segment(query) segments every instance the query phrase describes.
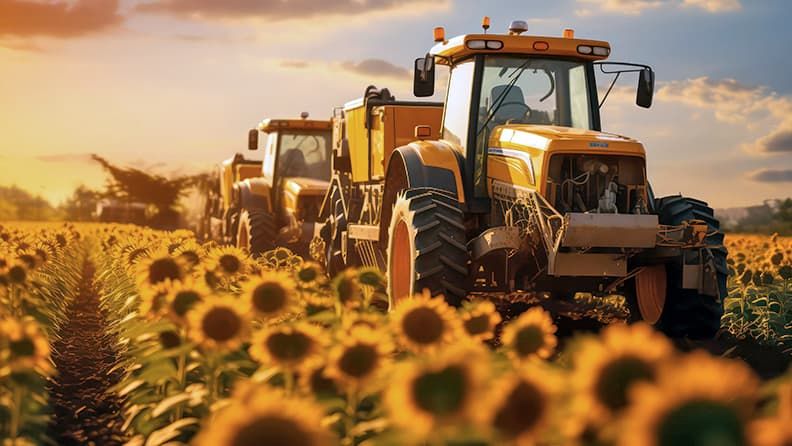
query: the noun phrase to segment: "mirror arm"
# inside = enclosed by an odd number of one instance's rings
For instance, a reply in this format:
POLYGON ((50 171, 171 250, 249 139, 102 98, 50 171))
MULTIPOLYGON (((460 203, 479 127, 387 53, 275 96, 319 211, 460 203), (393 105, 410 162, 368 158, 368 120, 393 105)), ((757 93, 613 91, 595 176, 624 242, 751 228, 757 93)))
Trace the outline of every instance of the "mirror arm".
POLYGON ((611 83, 602 100, 598 106, 601 109, 614 86, 618 79, 621 73, 622 72, 617 72, 616 75, 611 83))

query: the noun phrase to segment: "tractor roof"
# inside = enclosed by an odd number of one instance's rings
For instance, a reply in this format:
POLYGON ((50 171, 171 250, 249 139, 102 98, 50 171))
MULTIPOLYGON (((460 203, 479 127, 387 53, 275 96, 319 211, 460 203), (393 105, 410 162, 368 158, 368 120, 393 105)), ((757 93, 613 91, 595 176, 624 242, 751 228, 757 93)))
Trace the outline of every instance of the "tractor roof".
POLYGON ((592 61, 606 59, 610 53, 610 44, 604 41, 566 37, 556 37, 521 35, 481 34, 468 34, 455 37, 438 43, 430 50, 430 54, 437 56, 436 61, 441 64, 451 65, 470 56, 481 53, 488 54, 524 54, 548 56, 567 57, 592 61))
POLYGON ((332 127, 331 121, 327 120, 292 119, 264 119, 258 126, 258 130, 264 132, 271 132, 283 130, 330 130, 332 127))

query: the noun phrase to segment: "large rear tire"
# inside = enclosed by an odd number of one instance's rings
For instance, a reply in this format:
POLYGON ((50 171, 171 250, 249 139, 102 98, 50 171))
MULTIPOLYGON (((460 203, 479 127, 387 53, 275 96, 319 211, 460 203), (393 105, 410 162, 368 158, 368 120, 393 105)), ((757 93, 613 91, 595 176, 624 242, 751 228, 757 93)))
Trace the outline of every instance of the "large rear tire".
POLYGON ((340 199, 336 199, 333 203, 331 212, 321 230, 320 235, 324 243, 324 263, 325 269, 329 277, 334 277, 347 267, 342 254, 342 234, 346 229, 346 219, 342 203, 340 199))
POLYGON ((416 188, 400 192, 395 201, 388 232, 387 271, 389 304, 391 308, 400 300, 426 289, 434 296, 443 295, 449 304, 457 306, 465 299, 469 257, 463 213, 456 198, 442 191, 428 188, 416 188))
POLYGON ((240 215, 236 240, 238 247, 249 250, 252 257, 257 258, 263 253, 270 250, 275 249, 278 230, 274 216, 266 210, 260 209, 244 209, 240 215))
POLYGON ((700 251, 696 249, 685 250, 683 254, 688 264, 701 262, 705 268, 714 268, 714 274, 709 275, 714 278, 718 296, 700 294, 698 290, 682 288, 683 259, 666 265, 664 271, 657 271, 657 267, 651 267, 642 284, 638 277, 634 284, 638 299, 632 299, 634 313, 646 312, 647 301, 659 313, 658 321, 653 321, 660 330, 672 337, 685 337, 693 339, 706 339, 713 338, 719 330, 723 311, 723 302, 727 293, 726 283, 728 272, 726 260, 728 252, 723 245, 724 235, 719 229, 720 223, 714 216, 714 211, 705 202, 677 195, 661 198, 656 201, 656 209, 661 224, 675 226, 691 220, 698 220, 708 223, 708 234, 705 240, 709 247, 700 251), (657 299, 653 290, 661 289, 665 291, 665 299, 657 299), (642 287, 644 295, 644 308, 640 309, 642 287), (664 284, 651 284, 659 280, 665 280, 664 284))

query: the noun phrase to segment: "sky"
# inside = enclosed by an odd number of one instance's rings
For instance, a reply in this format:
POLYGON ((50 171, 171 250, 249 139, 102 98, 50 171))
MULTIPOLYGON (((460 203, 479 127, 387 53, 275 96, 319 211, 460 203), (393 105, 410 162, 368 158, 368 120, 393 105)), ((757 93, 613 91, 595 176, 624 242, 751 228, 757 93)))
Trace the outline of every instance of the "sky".
POLYGON ((330 116, 333 108, 360 96, 368 84, 389 88, 400 99, 412 99, 410 66, 432 46, 432 28, 444 25, 447 36, 479 32, 482 16, 491 16, 492 32, 505 32, 511 20, 527 20, 530 34, 560 36, 564 28, 574 28, 577 37, 608 40, 612 47, 611 60, 650 64, 656 70, 657 86, 654 106, 647 110, 634 106, 634 78, 621 81, 601 110, 604 130, 640 139, 646 146, 650 179, 658 196, 679 193, 702 198, 716 207, 745 206, 792 195, 792 58, 788 57, 792 40, 792 4, 787 0, 408 0, 0 0, 0 185, 18 185, 57 203, 70 195, 75 186, 101 187, 106 177, 89 156, 95 152, 115 162, 167 174, 200 171, 246 149, 247 130, 266 117, 297 117, 303 110, 320 119, 330 116))

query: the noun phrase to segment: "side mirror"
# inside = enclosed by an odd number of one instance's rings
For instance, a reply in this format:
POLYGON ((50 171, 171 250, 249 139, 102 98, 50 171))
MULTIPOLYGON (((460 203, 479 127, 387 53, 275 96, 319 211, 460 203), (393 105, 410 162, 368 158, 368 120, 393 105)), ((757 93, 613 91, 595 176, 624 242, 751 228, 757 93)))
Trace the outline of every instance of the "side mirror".
POLYGON ((250 129, 248 135, 248 150, 258 150, 258 133, 259 133, 257 129, 250 129))
POLYGON ((425 57, 416 59, 414 66, 414 95, 417 97, 426 97, 434 95, 435 73, 435 67, 434 58, 431 54, 427 53, 425 57))
POLYGON ((651 107, 653 99, 654 85, 655 78, 654 73, 650 68, 645 68, 640 71, 637 90, 636 103, 639 107, 647 108, 651 107))

